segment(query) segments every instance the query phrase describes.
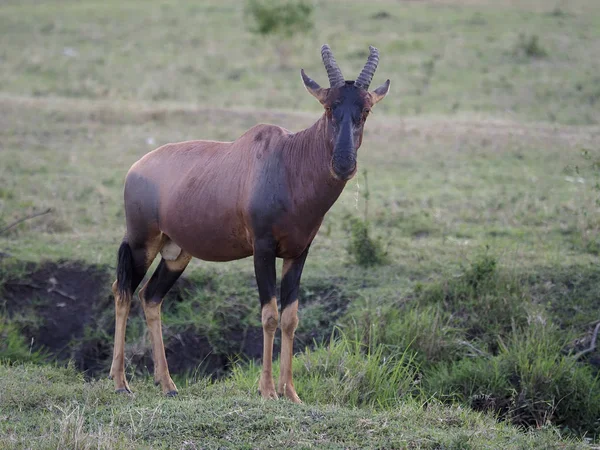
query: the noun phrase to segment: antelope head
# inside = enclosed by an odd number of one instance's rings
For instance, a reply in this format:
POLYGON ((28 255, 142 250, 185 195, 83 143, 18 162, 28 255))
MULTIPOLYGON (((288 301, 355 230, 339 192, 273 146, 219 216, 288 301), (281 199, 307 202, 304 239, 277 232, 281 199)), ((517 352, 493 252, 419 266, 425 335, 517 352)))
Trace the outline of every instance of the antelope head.
POLYGON ((353 177, 356 172, 357 162, 357 152, 362 142, 364 124, 373 106, 384 98, 389 91, 390 79, 373 91, 368 90, 379 61, 379 54, 377 49, 370 45, 370 54, 363 69, 355 81, 349 81, 345 80, 328 45, 323 45, 321 49, 322 58, 327 72, 330 84, 330 88, 322 88, 301 69, 301 74, 304 85, 310 94, 314 96, 325 108, 326 133, 329 146, 332 150, 332 156, 330 169, 333 176, 338 180, 347 181, 353 177))

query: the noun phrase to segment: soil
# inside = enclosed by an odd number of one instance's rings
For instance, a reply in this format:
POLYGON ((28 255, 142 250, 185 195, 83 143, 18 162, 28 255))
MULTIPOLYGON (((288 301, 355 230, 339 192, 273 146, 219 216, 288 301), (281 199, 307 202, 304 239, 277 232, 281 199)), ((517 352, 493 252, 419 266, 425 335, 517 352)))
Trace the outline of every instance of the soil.
POLYGON ((71 356, 69 345, 72 339, 82 337, 86 325, 94 319, 94 313, 98 307, 108 307, 111 303, 108 272, 105 268, 84 266, 78 263, 58 262, 39 265, 29 264, 25 266, 25 272, 17 279, 5 281, 0 294, 0 300, 9 318, 23 323, 23 334, 29 339, 33 339, 33 348, 43 348, 59 360, 68 360, 71 356))
MULTIPOLYGON (((71 261, 25 264, 23 270, 15 271, 15 277, 4 280, 0 286, 0 309, 10 320, 19 324, 24 336, 34 349, 40 349, 48 355, 48 359, 63 363, 72 360, 77 368, 91 378, 107 375, 111 364, 114 327, 114 301, 110 287, 113 280, 112 270, 104 266, 91 266, 71 261)), ((260 360, 262 353, 262 328, 232 323, 219 339, 227 343, 231 353, 215 350, 207 338, 191 328, 172 330, 165 326, 163 332, 168 363, 172 374, 188 375, 192 373, 219 377, 228 373, 232 360, 241 358, 260 360)), ((305 303, 326 302, 327 320, 318 324, 318 330, 297 330, 296 351, 329 336, 337 320, 346 309, 348 301, 333 284, 310 285, 310 293, 301 290, 305 303)), ((126 354, 128 369, 143 374, 154 371, 147 332, 145 337, 137 342, 126 342, 126 354)), ((165 304, 182 302, 190 290, 204 289, 211 290, 210 280, 206 286, 195 286, 183 276, 171 290, 165 300, 165 304)), ((131 307, 129 327, 134 319, 143 324, 143 313, 136 296, 131 307)), ((275 355, 279 350, 279 337, 275 343, 275 355)), ((255 284, 250 278, 247 283, 255 284)))

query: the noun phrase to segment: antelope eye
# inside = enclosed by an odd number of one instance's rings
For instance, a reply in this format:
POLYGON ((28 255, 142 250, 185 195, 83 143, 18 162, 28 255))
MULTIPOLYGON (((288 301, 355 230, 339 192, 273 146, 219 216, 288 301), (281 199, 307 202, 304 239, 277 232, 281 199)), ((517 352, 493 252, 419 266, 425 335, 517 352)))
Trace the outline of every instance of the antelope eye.
POLYGON ((363 110, 363 114, 368 115, 370 113, 370 109, 368 108, 364 108, 363 110))

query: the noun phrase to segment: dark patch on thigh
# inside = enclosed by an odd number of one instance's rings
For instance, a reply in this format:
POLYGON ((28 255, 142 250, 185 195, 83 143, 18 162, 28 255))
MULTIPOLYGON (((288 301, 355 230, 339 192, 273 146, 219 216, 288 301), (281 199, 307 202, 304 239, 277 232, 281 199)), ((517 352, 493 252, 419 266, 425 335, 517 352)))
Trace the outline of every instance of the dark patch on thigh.
POLYGON ((134 246, 144 244, 153 233, 153 231, 158 232, 159 216, 159 190, 156 182, 134 172, 130 172, 125 180, 124 196, 128 241, 134 246))
POLYGON ((165 295, 171 288, 183 272, 185 270, 170 270, 165 259, 164 258, 160 261, 159 265, 149 281, 145 292, 144 293, 144 301, 151 302, 160 303, 165 295))

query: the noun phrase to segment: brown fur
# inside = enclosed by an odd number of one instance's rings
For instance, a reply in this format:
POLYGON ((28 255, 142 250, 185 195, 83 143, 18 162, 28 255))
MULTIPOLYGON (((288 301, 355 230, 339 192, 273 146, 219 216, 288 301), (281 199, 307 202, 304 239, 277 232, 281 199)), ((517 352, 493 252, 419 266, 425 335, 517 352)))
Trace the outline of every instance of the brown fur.
MULTIPOLYGON (((126 184, 125 197, 128 234, 139 230, 145 241, 152 240, 153 235, 164 234, 194 257, 209 261, 228 261, 247 257, 253 254, 255 231, 252 221, 252 208, 267 209, 272 205, 257 205, 252 193, 262 189, 278 189, 287 191, 288 201, 282 207, 286 213, 275 219, 272 225, 273 236, 278 243, 277 257, 292 258, 300 254, 314 238, 325 214, 341 193, 345 183, 331 177, 330 164, 333 147, 327 136, 327 120, 325 115, 311 127, 295 134, 274 125, 257 125, 233 142, 191 141, 166 145, 148 154, 131 167, 126 184), (143 195, 156 195, 156 200, 140 202, 140 188, 132 187, 134 183, 143 185, 152 184, 156 189, 143 195), (278 172, 276 177, 267 178, 269 171, 278 172), (152 225, 139 228, 140 221, 152 225)), ((133 240, 138 240, 138 236, 128 236, 133 240)))

